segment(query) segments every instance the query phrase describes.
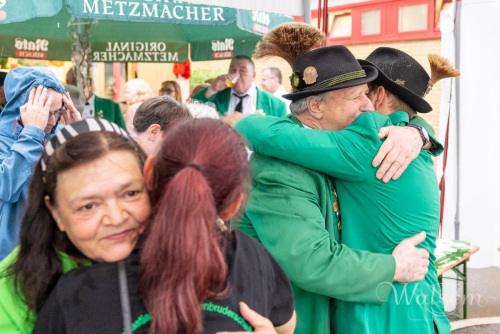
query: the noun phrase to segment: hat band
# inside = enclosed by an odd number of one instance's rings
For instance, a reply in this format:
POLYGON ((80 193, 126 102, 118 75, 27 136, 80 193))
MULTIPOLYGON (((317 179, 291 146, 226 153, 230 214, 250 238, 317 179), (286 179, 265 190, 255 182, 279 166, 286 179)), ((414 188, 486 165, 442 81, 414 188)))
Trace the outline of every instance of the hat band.
POLYGON ((311 86, 302 89, 302 91, 321 90, 338 84, 341 83, 352 80, 366 77, 366 74, 365 70, 358 70, 360 71, 356 71, 343 74, 323 81, 311 86))

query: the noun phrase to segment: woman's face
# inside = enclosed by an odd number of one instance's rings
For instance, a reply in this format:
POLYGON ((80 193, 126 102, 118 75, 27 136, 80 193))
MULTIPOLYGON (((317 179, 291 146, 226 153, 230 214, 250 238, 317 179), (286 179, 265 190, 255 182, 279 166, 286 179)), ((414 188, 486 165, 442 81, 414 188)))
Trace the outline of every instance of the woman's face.
POLYGON ((139 236, 144 230, 143 223, 148 217, 150 213, 150 203, 142 173, 135 156, 127 151, 114 151, 99 159, 73 168, 58 174, 56 193, 56 206, 52 207, 46 197, 46 202, 61 231, 65 232, 73 244, 87 257, 98 262, 115 262, 125 259, 132 251, 139 236))
POLYGON ((166 95, 171 97, 174 98, 176 97, 176 90, 173 84, 169 83, 166 83, 161 91, 161 95, 166 95))

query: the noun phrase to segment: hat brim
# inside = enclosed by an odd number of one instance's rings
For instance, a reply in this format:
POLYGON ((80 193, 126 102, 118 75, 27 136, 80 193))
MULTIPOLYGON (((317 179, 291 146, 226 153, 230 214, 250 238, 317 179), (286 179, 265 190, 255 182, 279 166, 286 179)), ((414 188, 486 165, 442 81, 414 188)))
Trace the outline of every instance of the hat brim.
POLYGON ((432 109, 431 105, 424 99, 413 92, 407 88, 396 83, 391 79, 374 64, 368 61, 364 60, 358 60, 362 66, 372 66, 378 69, 378 77, 373 81, 384 87, 403 101, 416 111, 420 113, 427 113, 433 110, 432 109))
POLYGON ((282 97, 288 100, 295 101, 310 96, 312 96, 331 91, 339 89, 352 87, 368 83, 373 81, 377 78, 378 74, 377 68, 371 65, 362 65, 362 67, 366 73, 366 77, 361 78, 347 81, 338 84, 324 89, 311 91, 302 91, 288 94, 284 94, 282 97))

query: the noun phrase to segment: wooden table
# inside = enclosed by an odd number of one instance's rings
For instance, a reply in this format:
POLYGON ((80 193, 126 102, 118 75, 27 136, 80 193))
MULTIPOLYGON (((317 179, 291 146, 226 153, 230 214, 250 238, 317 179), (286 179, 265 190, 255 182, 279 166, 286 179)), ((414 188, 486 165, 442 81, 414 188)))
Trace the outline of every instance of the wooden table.
MULTIPOLYGON (((481 248, 476 245, 471 245, 470 252, 438 269, 437 270, 439 283, 441 288, 441 295, 442 293, 442 276, 446 271, 451 270, 456 273, 459 278, 454 280, 463 281, 463 318, 467 320, 467 263, 469 260, 471 255, 477 252, 481 248), (461 272, 457 267, 461 265, 463 267, 461 272)), ((454 279, 452 278, 445 278, 448 279, 454 279)))

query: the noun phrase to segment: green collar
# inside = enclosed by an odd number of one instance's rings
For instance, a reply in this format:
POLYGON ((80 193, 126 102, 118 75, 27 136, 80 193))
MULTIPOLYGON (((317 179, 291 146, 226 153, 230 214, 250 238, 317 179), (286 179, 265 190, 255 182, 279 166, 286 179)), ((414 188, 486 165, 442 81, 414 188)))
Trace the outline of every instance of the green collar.
POLYGON ((290 119, 293 123, 299 125, 300 127, 304 127, 302 123, 293 115, 292 114, 288 114, 286 117, 290 119))
POLYGON ((389 115, 390 121, 391 119, 392 124, 397 125, 405 125, 409 123, 409 117, 407 113, 403 111, 396 111, 389 115))

